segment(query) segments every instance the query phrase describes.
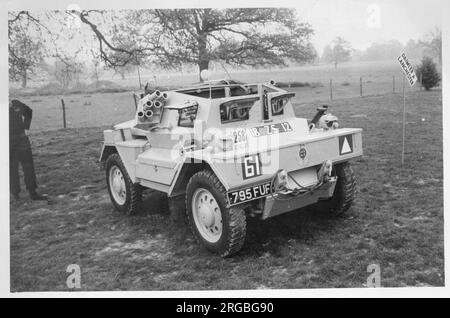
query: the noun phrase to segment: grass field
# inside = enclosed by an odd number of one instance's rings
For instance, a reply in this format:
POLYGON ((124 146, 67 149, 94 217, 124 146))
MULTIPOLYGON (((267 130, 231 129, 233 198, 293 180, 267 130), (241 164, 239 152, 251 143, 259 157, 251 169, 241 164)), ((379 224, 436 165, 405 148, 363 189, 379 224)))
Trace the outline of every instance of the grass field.
MULTIPOLYGON (((146 196, 140 213, 132 217, 125 217, 114 211, 106 190, 104 174, 96 164, 104 126, 81 129, 42 131, 58 127, 46 125, 38 110, 32 133, 33 146, 40 190, 51 195, 51 204, 32 202, 26 199, 10 209, 11 253, 11 291, 66 290, 67 266, 75 263, 81 267, 81 290, 160 290, 363 287, 368 277, 367 266, 375 263, 381 266, 381 285, 385 287, 424 286, 444 286, 443 172, 442 141, 442 92, 438 90, 429 92, 408 92, 406 158, 405 165, 401 167, 402 94, 340 99, 331 102, 332 112, 340 118, 342 126, 363 128, 364 157, 353 162, 359 185, 358 197, 352 209, 341 219, 327 219, 306 208, 265 221, 249 219, 248 236, 242 251, 236 257, 224 259, 211 255, 195 243, 186 224, 173 224, 169 219, 164 196, 154 193, 146 196)), ((105 125, 129 118, 130 109, 118 108, 105 113, 78 111, 86 126, 96 123, 105 125)), ((297 99, 297 114, 310 117, 314 114, 314 102, 308 105, 297 99)), ((99 107, 101 96, 79 97, 91 99, 91 109, 99 107)), ((108 97, 119 106, 118 95, 108 97)))
MULTIPOLYGON (((232 78, 247 82, 265 82, 272 79, 278 82, 287 81, 295 81, 315 83, 322 83, 326 86, 331 78, 337 85, 341 85, 347 82, 359 86, 359 78, 362 76, 366 85, 369 89, 378 87, 378 93, 384 92, 380 88, 387 89, 388 93, 392 88, 392 76, 396 75, 399 85, 401 82, 401 71, 397 60, 380 61, 350 62, 340 63, 336 69, 332 64, 318 64, 284 68, 264 68, 257 70, 248 70, 244 69, 230 70, 226 72, 223 68, 219 67, 211 71, 211 79, 216 79, 227 78, 229 74, 232 78)), ((184 73, 180 72, 172 73, 168 72, 158 73, 144 72, 141 76, 142 82, 156 83, 157 85, 166 86, 188 85, 199 81, 198 74, 194 73, 184 73)), ((125 80, 104 76, 103 80, 112 80, 118 84, 129 87, 138 87, 138 77, 134 74, 129 74, 125 80)), ((415 66, 421 61, 415 60, 410 60, 415 66)))

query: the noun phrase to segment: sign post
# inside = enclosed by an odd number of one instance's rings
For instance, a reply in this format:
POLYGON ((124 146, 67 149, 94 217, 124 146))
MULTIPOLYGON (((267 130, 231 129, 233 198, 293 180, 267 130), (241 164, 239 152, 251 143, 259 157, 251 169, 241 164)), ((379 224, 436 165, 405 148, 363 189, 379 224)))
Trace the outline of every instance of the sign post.
POLYGON ((405 142, 406 124, 406 102, 405 91, 406 85, 405 81, 406 77, 407 76, 403 77, 403 118, 402 137, 402 167, 404 164, 404 160, 405 146, 405 142))
POLYGON ((411 65, 404 52, 398 57, 398 60, 405 76, 404 75, 403 82, 403 119, 402 142, 402 167, 404 164, 405 144, 406 122, 406 95, 405 97, 406 86, 405 81, 407 79, 410 86, 412 87, 417 81, 417 76, 412 65, 411 65))

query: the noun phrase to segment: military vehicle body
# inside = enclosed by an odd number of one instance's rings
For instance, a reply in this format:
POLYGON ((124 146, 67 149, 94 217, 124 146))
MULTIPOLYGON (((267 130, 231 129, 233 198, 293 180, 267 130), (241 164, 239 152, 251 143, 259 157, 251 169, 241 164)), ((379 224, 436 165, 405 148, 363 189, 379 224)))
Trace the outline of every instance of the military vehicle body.
POLYGON ((115 207, 126 214, 132 214, 137 211, 143 189, 148 188, 166 193, 169 199, 169 206, 172 214, 186 213, 189 224, 196 239, 208 249, 224 256, 232 255, 241 249, 246 235, 246 217, 255 217, 265 219, 310 205, 333 216, 342 214, 350 207, 354 198, 356 182, 349 160, 362 155, 362 128, 339 128, 338 119, 327 112, 327 106, 320 107, 312 120, 296 117, 291 100, 294 94, 276 86, 274 82, 250 84, 223 80, 170 91, 152 91, 140 94, 135 118, 104 131, 104 139, 100 160, 105 168, 108 190, 115 207))

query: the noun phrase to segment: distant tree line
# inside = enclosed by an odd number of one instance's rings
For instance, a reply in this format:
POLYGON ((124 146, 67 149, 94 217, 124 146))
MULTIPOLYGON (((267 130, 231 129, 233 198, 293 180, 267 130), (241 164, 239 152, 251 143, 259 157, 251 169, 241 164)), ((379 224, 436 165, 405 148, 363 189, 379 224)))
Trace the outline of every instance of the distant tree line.
POLYGON ((372 43, 367 49, 363 50, 353 49, 350 43, 340 37, 338 37, 325 47, 321 56, 320 61, 324 63, 333 63, 336 68, 339 63, 351 60, 354 61, 365 61, 392 60, 397 58, 401 52, 405 52, 410 59, 420 59, 425 56, 432 58, 440 65, 442 65, 442 34, 440 29, 436 27, 435 29, 427 33, 422 39, 416 40, 411 39, 404 46, 399 40, 392 40, 380 43, 372 43))

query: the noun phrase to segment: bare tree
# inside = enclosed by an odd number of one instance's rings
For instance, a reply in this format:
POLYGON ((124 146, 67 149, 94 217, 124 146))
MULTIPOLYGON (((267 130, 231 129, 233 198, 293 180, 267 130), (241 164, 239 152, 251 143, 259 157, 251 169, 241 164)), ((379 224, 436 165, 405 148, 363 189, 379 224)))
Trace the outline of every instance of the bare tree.
POLYGON ((32 27, 33 27, 35 33, 39 33, 44 26, 35 18, 26 11, 21 11, 19 12, 9 12, 8 27, 8 48, 9 54, 8 58, 9 68, 9 78, 12 80, 21 80, 22 87, 26 87, 29 76, 34 73, 35 69, 42 63, 44 56, 44 50, 42 42, 37 39, 32 37, 33 32, 32 27))
POLYGON ((83 72, 83 64, 77 61, 73 58, 70 58, 59 55, 55 55, 54 57, 57 58, 54 65, 53 71, 53 75, 61 84, 63 89, 66 89, 70 87, 72 83, 79 83, 80 77, 83 72))
POLYGON ((96 86, 98 85, 99 79, 103 73, 104 68, 103 63, 99 56, 97 51, 93 49, 91 49, 91 54, 92 56, 90 78, 94 81, 96 86))
POLYGON ((439 27, 435 27, 435 29, 431 31, 425 36, 423 40, 419 41, 420 44, 425 47, 426 51, 428 51, 430 55, 438 59, 439 65, 442 65, 442 32, 440 28, 439 27))
MULTIPOLYGON (((141 66, 146 64, 146 62, 147 58, 143 55, 138 55, 136 54, 134 59, 130 59, 127 64, 123 65, 110 65, 112 64, 107 65, 107 68, 110 68, 114 70, 114 75, 118 73, 121 77, 121 79, 125 79, 125 74, 130 73, 134 71, 138 71, 138 75, 140 78, 140 70, 139 70, 141 66)), ((112 59, 116 60, 120 60, 124 57, 122 53, 118 52, 113 52, 112 55, 112 59)))
POLYGON ((209 68, 210 61, 221 60, 229 64, 248 65, 285 65, 289 59, 298 62, 310 61, 315 57, 309 41, 312 30, 308 24, 298 22, 295 10, 266 8, 262 9, 247 8, 245 9, 187 9, 165 10, 141 10, 125 12, 123 21, 112 28, 113 36, 108 36, 108 31, 101 31, 98 23, 94 23, 105 11, 84 11, 79 14, 81 21, 89 26, 98 39, 101 58, 110 66, 123 66, 137 59, 149 61, 166 68, 177 68, 184 64, 196 64, 200 72, 209 68))
MULTIPOLYGON (((87 10, 80 12, 75 12, 79 17, 81 21, 91 29, 98 41, 100 58, 104 61, 106 66, 112 68, 124 66, 134 61, 142 59, 149 55, 156 50, 155 46, 150 43, 142 43, 143 37, 137 38, 135 33, 132 32, 132 24, 128 30, 126 27, 127 22, 124 18, 123 15, 131 11, 122 11, 115 20, 113 13, 109 23, 105 23, 105 16, 111 15, 111 11, 99 10, 87 10), (103 31, 99 27, 102 23, 108 25, 103 31), (116 20, 120 20, 122 22, 114 24, 116 20), (121 32, 120 36, 117 32, 121 32)), ((74 12, 68 12, 72 16, 74 12)))
POLYGON ((124 80, 126 79, 126 74, 130 73, 137 68, 136 67, 136 66, 131 64, 127 64, 127 65, 122 67, 118 67, 114 68, 114 72, 113 76, 116 76, 114 75, 119 74, 121 79, 124 80))
POLYGON ((333 40, 332 44, 325 47, 322 57, 322 60, 329 63, 333 63, 335 68, 337 68, 337 64, 350 60, 352 49, 350 43, 341 37, 337 37, 333 40))
POLYGON ((30 74, 34 74, 35 69, 42 63, 43 57, 43 53, 42 44, 39 42, 34 40, 25 33, 15 34, 14 45, 14 49, 10 51, 9 58, 9 77, 13 80, 21 80, 21 86, 25 89, 30 74))

